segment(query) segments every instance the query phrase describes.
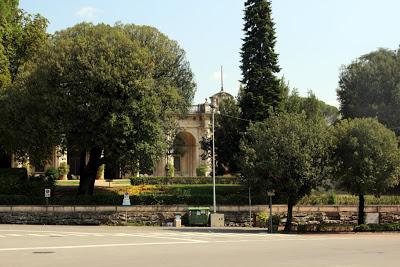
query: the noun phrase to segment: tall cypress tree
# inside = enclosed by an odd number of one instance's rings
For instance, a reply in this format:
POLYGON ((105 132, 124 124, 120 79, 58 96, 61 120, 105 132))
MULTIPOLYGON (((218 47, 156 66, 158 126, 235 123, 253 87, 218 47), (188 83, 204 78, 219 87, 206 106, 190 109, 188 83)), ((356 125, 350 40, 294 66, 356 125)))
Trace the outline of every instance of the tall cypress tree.
POLYGON ((270 111, 280 111, 283 96, 283 92, 279 80, 276 75, 280 70, 278 63, 278 55, 274 50, 276 40, 274 23, 271 17, 271 3, 267 0, 248 0, 245 2, 244 31, 244 36, 241 54, 242 58, 241 63, 243 89, 239 104, 242 111, 242 118, 254 121, 262 121, 268 118, 270 111))

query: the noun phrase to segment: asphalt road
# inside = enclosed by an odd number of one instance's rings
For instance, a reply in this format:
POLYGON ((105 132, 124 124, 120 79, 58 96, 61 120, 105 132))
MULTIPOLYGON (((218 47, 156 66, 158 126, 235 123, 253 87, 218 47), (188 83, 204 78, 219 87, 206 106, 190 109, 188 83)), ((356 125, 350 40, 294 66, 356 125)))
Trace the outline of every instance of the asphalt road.
POLYGON ((12 225, 0 225, 0 267, 47 266, 57 267, 104 266, 194 266, 198 267, 227 266, 231 267, 238 266, 269 266, 322 267, 327 266, 331 267, 348 266, 354 267, 385 266, 400 266, 400 234, 319 234, 297 235, 269 234, 259 230, 233 229, 187 228, 177 229, 173 228, 115 227, 47 226, 12 225))

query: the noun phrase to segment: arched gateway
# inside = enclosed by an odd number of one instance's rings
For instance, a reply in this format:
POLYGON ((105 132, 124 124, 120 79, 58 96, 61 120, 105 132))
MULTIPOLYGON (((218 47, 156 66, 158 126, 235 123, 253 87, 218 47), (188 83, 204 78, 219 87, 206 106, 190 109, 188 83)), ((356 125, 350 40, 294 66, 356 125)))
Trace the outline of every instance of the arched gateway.
MULTIPOLYGON (((210 105, 206 100, 206 103, 192 106, 185 118, 181 118, 178 122, 179 130, 177 136, 178 139, 176 143, 178 148, 171 155, 167 155, 156 164, 153 174, 155 176, 165 176, 167 163, 169 164, 173 162, 175 172, 175 176, 196 176, 196 168, 203 164, 210 165, 210 162, 201 158, 203 152, 199 143, 202 139, 202 137, 210 136, 211 118, 211 110, 210 105)), ((233 96, 223 91, 223 88, 220 92, 210 97, 211 104, 217 108, 221 100, 228 98, 233 98, 233 96)))

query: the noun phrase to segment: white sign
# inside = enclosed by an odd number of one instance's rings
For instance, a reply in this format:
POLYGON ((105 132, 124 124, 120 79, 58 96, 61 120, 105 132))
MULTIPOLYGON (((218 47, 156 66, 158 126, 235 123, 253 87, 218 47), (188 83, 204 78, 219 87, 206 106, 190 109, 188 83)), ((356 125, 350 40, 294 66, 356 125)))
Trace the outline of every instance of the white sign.
POLYGON ((367 224, 379 224, 379 213, 366 213, 365 222, 367 224))
POLYGON ((45 189, 45 198, 50 198, 51 194, 51 189, 45 189))
POLYGON ((124 206, 130 206, 131 204, 129 194, 127 191, 125 194, 124 192, 124 198, 122 204, 124 206))
POLYGON ((275 191, 273 190, 268 190, 267 193, 268 196, 275 196, 275 191))

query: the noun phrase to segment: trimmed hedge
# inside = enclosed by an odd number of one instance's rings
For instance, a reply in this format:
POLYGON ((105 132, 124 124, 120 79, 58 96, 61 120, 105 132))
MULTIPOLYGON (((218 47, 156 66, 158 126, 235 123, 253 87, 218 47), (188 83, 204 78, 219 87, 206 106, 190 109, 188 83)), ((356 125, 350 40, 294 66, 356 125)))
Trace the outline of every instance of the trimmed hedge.
POLYGON ((364 224, 356 226, 355 225, 354 231, 357 232, 374 232, 393 231, 400 231, 400 223, 386 223, 382 224, 364 224))
POLYGON ((12 200, 18 203, 25 204, 33 204, 31 199, 31 197, 36 197, 44 195, 44 189, 47 188, 54 189, 55 185, 55 182, 58 177, 58 172, 54 169, 50 169, 46 172, 45 176, 33 176, 28 178, 27 174, 27 170, 23 168, 12 168, 8 169, 0 169, 0 194, 7 196, 0 199, 0 203, 6 202, 6 204, 12 200), (14 200, 13 196, 16 196, 14 200))
POLYGON ((0 171, 0 194, 17 194, 21 189, 21 185, 25 183, 28 179, 27 169, 23 168, 1 168, 0 171))
MULTIPOLYGON (((178 184, 213 184, 213 178, 208 176, 186 177, 179 177, 181 176, 173 177, 160 177, 150 176, 144 177, 130 177, 131 185, 155 185, 178 184)), ((241 184, 241 178, 236 176, 216 176, 216 184, 241 184)))

